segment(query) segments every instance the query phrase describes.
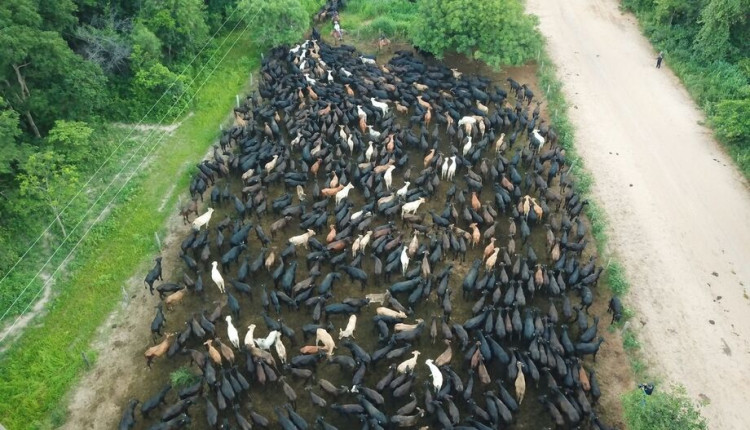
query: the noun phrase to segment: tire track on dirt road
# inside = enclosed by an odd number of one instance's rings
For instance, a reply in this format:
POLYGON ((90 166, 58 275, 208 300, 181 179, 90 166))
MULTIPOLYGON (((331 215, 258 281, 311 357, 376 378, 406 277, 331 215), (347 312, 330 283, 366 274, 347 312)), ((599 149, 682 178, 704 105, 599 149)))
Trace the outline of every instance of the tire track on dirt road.
POLYGON ((610 221, 610 245, 625 266, 632 288, 627 300, 638 311, 634 324, 639 330, 647 361, 669 382, 682 383, 694 399, 708 402, 703 411, 711 429, 746 429, 750 420, 750 410, 743 401, 750 396, 750 302, 747 291, 750 286, 750 193, 745 179, 712 137, 711 131, 700 125, 705 119, 673 73, 667 68, 655 69, 655 51, 640 33, 634 16, 620 11, 616 0, 573 0, 562 2, 527 0, 527 11, 539 16, 541 32, 548 38, 548 47, 559 71, 570 106, 570 117, 577 131, 577 148, 596 180, 592 193, 603 206, 610 221))

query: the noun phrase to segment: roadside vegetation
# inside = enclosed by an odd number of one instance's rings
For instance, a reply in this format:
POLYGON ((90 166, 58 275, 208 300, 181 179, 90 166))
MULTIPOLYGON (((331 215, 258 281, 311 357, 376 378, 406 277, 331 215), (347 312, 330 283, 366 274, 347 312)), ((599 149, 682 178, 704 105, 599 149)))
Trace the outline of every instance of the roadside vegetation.
POLYGON ((750 37, 750 20, 748 16, 750 0, 706 0, 694 1, 672 0, 623 0, 622 6, 636 15, 643 31, 657 50, 665 52, 665 62, 677 75, 705 113, 717 136, 746 177, 750 179, 750 37))

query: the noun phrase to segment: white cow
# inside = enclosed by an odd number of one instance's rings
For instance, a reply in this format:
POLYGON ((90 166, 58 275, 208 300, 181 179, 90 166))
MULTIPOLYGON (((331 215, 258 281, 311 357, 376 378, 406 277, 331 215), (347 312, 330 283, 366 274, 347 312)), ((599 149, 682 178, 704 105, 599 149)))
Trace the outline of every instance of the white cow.
POLYGON ((410 370, 415 368, 417 363, 417 359, 420 354, 420 351, 412 351, 413 357, 404 361, 397 366, 397 371, 400 373, 405 373, 410 370))
POLYGON ((306 233, 289 238, 288 242, 294 245, 294 246, 298 246, 303 245, 308 250, 308 243, 310 238, 316 234, 314 230, 308 229, 306 233))
POLYGON ((239 334, 237 329, 232 323, 232 317, 227 315, 225 319, 227 323, 227 334, 230 341, 235 347, 239 349, 239 334))
POLYGON ((198 231, 205 225, 207 226, 211 218, 212 214, 214 210, 213 208, 208 208, 206 212, 200 216, 195 219, 192 223, 192 228, 198 231))
POLYGON ((410 260, 407 247, 404 247, 401 254, 400 259, 401 264, 402 268, 402 274, 405 275, 407 271, 410 260))
POLYGON ((213 261, 212 264, 211 278, 217 286, 222 294, 225 292, 225 286, 223 278, 217 267, 218 263, 215 261, 213 261))
POLYGON ((390 165, 384 174, 384 178, 387 190, 390 190, 392 185, 392 174, 393 170, 395 170, 396 166, 392 165, 390 165))
POLYGON ((447 180, 452 181, 455 175, 457 164, 456 160, 457 156, 453 155, 455 156, 450 157, 451 161, 452 161, 448 168, 447 176, 447 180))
POLYGON ((339 205, 341 201, 347 198, 350 190, 354 187, 353 184, 349 183, 342 189, 336 193, 335 197, 336 201, 336 205, 339 205))
POLYGON ((436 393, 439 392, 442 387, 443 383, 443 375, 439 369, 434 363, 432 359, 425 360, 425 362, 429 368, 432 376, 433 384, 436 393))
POLYGON ((378 307, 376 310, 376 314, 378 315, 396 318, 400 318, 403 319, 407 318, 407 315, 402 311, 396 311, 392 309, 385 307, 378 307))
POLYGON ((281 334, 278 330, 272 330, 266 338, 255 338, 254 341, 257 347, 264 350, 269 350, 275 343, 277 339, 281 334))
POLYGON ((323 328, 318 328, 316 331, 316 347, 320 342, 325 346, 328 357, 330 357, 333 355, 333 351, 336 347, 333 339, 329 333, 323 328))
POLYGON ((423 203, 427 200, 423 197, 420 197, 420 198, 414 201, 406 203, 402 206, 402 208, 401 213, 402 219, 405 214, 409 213, 410 214, 415 214, 418 209, 422 203, 423 203))
POLYGON ((406 193, 407 195, 408 187, 410 186, 410 182, 406 180, 404 186, 399 189, 396 191, 396 195, 400 197, 405 197, 406 193))
POLYGON ((345 329, 339 331, 339 339, 350 337, 354 338, 354 331, 356 327, 357 317, 353 313, 349 318, 348 322, 345 329))
POLYGON ((247 350, 248 349, 254 345, 254 338, 253 336, 256 325, 252 324, 248 326, 248 331, 244 339, 244 343, 247 350))
POLYGON ((377 100, 373 97, 370 98, 371 104, 376 108, 380 109, 383 113, 385 115, 387 115, 389 111, 389 108, 387 104, 383 102, 381 102, 377 100))

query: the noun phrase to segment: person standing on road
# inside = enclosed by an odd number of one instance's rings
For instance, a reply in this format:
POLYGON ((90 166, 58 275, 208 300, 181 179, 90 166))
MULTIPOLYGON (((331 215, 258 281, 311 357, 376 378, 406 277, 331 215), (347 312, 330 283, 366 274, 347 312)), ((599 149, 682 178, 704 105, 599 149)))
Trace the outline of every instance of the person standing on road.
POLYGON ((661 64, 663 60, 663 51, 659 51, 661 52, 658 54, 656 66, 657 69, 661 67, 661 64))

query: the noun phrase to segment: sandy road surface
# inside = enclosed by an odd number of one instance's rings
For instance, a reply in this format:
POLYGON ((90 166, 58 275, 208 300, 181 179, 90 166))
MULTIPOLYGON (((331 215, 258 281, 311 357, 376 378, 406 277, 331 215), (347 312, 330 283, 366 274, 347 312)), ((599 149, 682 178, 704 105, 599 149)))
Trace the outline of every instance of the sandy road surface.
POLYGON ((711 429, 748 429, 750 412, 745 403, 750 394, 750 301, 745 293, 750 284, 750 194, 745 181, 705 128, 698 124, 704 119, 676 77, 667 69, 655 69, 655 54, 631 15, 619 12, 616 0, 576 0, 564 1, 527 0, 527 9, 538 16, 553 59, 559 68, 571 109, 571 118, 577 130, 577 147, 596 180, 594 195, 602 203, 611 222, 611 246, 626 267, 633 288, 628 299, 637 309, 641 336, 651 364, 671 382, 682 382, 693 397, 709 402, 704 411, 711 429))

